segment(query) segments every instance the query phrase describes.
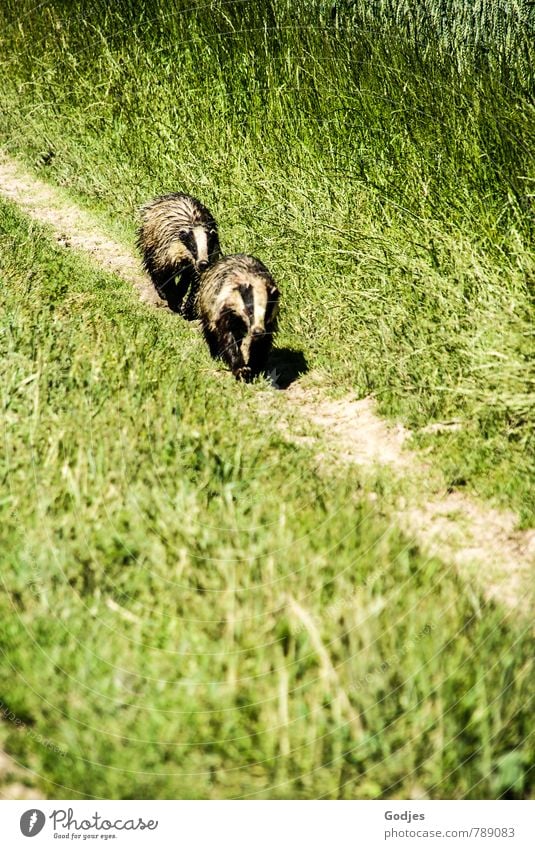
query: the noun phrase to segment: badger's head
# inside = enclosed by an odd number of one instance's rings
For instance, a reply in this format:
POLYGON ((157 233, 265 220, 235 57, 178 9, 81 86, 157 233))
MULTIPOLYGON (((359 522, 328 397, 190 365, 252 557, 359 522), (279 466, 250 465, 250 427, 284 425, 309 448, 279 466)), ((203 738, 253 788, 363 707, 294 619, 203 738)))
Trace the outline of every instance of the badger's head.
POLYGON ((214 220, 209 222, 181 228, 178 233, 178 237, 183 247, 183 262, 192 264, 198 274, 202 274, 220 255, 220 246, 217 228, 214 220))
POLYGON ((262 371, 266 366, 278 313, 279 291, 272 278, 259 275, 240 283, 235 293, 235 304, 234 333, 239 345, 244 365, 234 375, 239 379, 247 381, 262 371))

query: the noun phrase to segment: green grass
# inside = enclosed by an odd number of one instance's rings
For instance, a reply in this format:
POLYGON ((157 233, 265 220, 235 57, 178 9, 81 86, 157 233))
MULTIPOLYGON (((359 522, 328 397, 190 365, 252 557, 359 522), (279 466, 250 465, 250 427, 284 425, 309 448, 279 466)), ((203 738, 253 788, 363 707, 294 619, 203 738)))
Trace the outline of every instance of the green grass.
MULTIPOLYGON (((319 470, 311 450, 287 444, 278 426, 282 399, 263 383, 239 386, 212 363, 199 335, 175 317, 140 305, 130 287, 57 248, 40 229, 0 202, 1 401, 3 408, 0 621, 0 745, 38 776, 34 781, 48 797, 465 797, 532 796, 532 668, 526 623, 510 621, 457 579, 450 565, 428 559, 388 521, 394 483, 385 472, 374 481, 376 501, 366 498, 372 483, 354 468, 319 470), (290 595, 313 617, 308 628, 291 607, 290 595), (320 637, 337 674, 330 673, 316 648, 320 637)), ((36 8, 29 0, 5 1, 0 36, 0 139, 3 148, 90 209, 109 231, 133 246, 137 205, 158 192, 182 189, 198 196, 217 214, 224 250, 254 252, 272 269, 284 292, 279 345, 303 352, 315 379, 334 392, 376 393, 382 411, 418 429, 431 421, 460 419, 462 430, 444 435, 416 435, 451 482, 516 509, 526 526, 534 518, 533 309, 533 52, 528 29, 490 17, 479 29, 463 16, 444 33, 422 0, 417 27, 403 15, 387 25, 373 4, 338 2, 333 16, 325 3, 275 2, 50 2, 36 8)))
POLYGON ((377 479, 374 503, 365 498, 367 484, 355 468, 318 473, 312 453, 285 443, 277 426, 280 395, 266 389, 262 427, 258 427, 258 386, 239 386, 212 365, 200 336, 173 316, 141 306, 128 285, 90 268, 82 259, 61 249, 5 202, 0 203, 1 398, 4 433, 1 460, 0 544, 3 552, 1 589, 0 746, 34 773, 34 784, 49 797, 265 797, 269 798, 482 797, 531 795, 530 645, 524 624, 505 621, 502 611, 481 603, 441 562, 427 559, 387 521, 389 478, 377 479), (290 595, 313 617, 312 631, 291 608, 290 595), (320 637, 337 674, 328 674, 315 645, 320 637))
POLYGON ((158 192, 181 188, 202 198, 218 216, 224 249, 256 252, 279 278, 284 298, 283 335, 290 346, 303 349, 308 362, 334 391, 375 392, 384 414, 399 417, 415 429, 435 420, 461 419, 464 428, 456 437, 425 437, 425 443, 450 480, 517 510, 524 525, 535 518, 533 318, 533 150, 535 146, 532 13, 526 4, 504 4, 479 18, 457 2, 446 24, 438 0, 414 4, 414 17, 395 7, 340 1, 332 17, 325 4, 265 2, 255 3, 127 2, 41 5, 17 2, 7 3, 0 41, 2 145, 97 212, 106 224, 133 245, 137 205, 158 192))

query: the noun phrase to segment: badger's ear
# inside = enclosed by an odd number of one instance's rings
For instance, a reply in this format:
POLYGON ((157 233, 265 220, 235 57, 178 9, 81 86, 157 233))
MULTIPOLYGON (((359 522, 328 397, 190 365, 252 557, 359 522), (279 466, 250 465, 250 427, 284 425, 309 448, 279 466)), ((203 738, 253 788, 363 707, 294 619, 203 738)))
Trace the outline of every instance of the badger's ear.
POLYGON ((178 235, 180 239, 184 239, 188 236, 190 231, 186 228, 180 228, 178 232, 178 235))

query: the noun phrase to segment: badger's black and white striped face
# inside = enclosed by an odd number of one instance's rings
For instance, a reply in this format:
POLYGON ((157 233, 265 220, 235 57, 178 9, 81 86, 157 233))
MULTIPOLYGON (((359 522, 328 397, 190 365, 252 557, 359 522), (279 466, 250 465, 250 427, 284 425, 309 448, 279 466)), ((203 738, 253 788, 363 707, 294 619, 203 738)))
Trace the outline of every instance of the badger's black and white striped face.
POLYGON ((199 273, 204 272, 219 254, 219 243, 217 231, 215 225, 209 226, 200 225, 189 228, 184 227, 179 230, 178 237, 190 255, 192 263, 199 273))
POLYGON ((262 279, 255 279, 250 282, 240 282, 232 295, 227 296, 227 308, 232 315, 235 335, 239 339, 246 361, 249 354, 250 347, 254 340, 268 333, 272 332, 278 311, 278 289, 269 290, 262 279))

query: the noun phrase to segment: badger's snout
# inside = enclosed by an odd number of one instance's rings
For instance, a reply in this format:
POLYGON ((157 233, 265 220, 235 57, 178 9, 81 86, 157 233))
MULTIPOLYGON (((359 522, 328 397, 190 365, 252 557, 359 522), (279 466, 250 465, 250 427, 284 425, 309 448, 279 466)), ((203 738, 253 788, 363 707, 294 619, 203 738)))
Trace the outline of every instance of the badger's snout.
POLYGON ((260 327, 256 326, 251 329, 251 335, 254 337, 258 337, 264 335, 265 331, 263 327, 260 327))
POLYGON ((197 270, 201 273, 203 273, 209 266, 209 261, 206 259, 201 259, 203 260, 199 260, 196 264, 197 270))

